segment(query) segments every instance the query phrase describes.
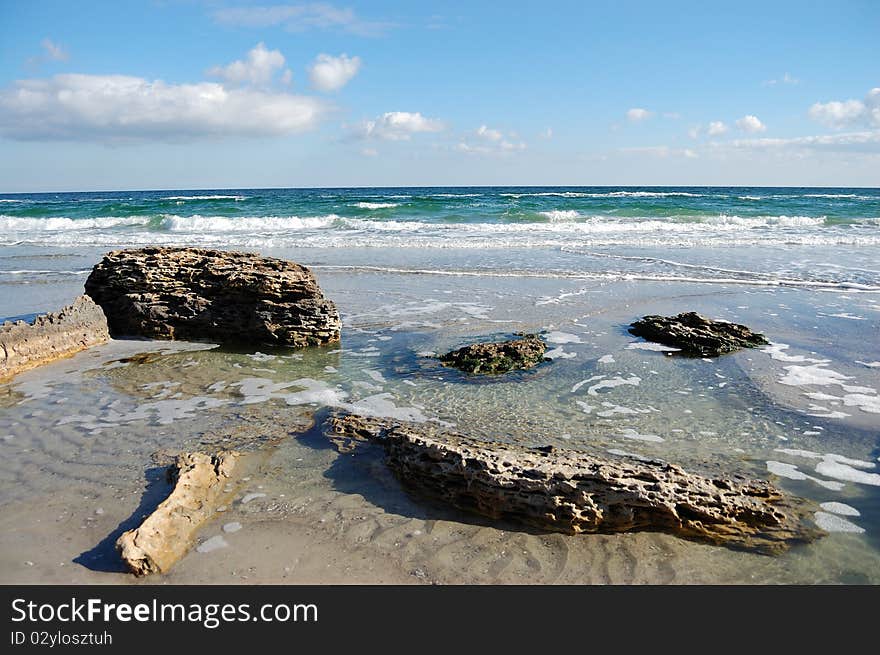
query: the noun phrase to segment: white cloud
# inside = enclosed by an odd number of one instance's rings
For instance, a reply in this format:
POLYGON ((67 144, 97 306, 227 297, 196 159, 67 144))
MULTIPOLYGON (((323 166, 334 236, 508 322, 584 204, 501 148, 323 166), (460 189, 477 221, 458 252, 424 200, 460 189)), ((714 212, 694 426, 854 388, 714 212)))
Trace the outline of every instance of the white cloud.
POLYGON ((361 67, 361 61, 359 57, 349 57, 345 54, 335 57, 325 54, 319 54, 309 70, 310 79, 313 87, 321 91, 335 91, 341 88, 355 76, 361 67))
POLYGON ((761 138, 733 140, 724 144, 719 144, 719 147, 730 147, 740 149, 786 149, 876 153, 880 153, 880 129, 867 131, 788 138, 761 138))
POLYGON ((48 38, 44 38, 40 43, 44 52, 40 55, 34 56, 27 58, 25 62, 28 67, 35 68, 49 61, 64 62, 69 59, 69 53, 59 44, 48 38))
POLYGON ((370 157, 374 157, 378 156, 378 152, 376 149, 372 148, 364 148, 360 151, 363 156, 370 157))
POLYGON ((212 68, 208 71, 208 75, 222 79, 230 84, 241 85, 268 86, 277 71, 284 67, 285 59, 279 50, 268 50, 261 41, 253 49, 249 51, 246 60, 237 60, 224 67, 218 66, 212 68))
POLYGON ((643 108, 630 108, 626 113, 626 117, 629 121, 633 122, 637 122, 645 120, 651 117, 653 114, 652 112, 643 108))
POLYGON ((791 85, 795 85, 799 84, 800 80, 792 76, 787 72, 779 79, 773 79, 764 81, 763 84, 765 86, 775 86, 779 84, 791 85))
POLYGON ((645 147, 620 148, 619 153, 641 155, 663 159, 672 157, 698 158, 697 152, 689 148, 681 149, 671 148, 668 146, 649 146, 645 147))
POLYGON ((409 140, 414 134, 436 132, 443 130, 443 124, 438 120, 425 117, 419 112, 406 112, 396 111, 385 113, 375 119, 364 121, 357 125, 354 131, 354 136, 366 139, 379 139, 395 141, 409 140))
POLYGON ((809 109, 809 117, 827 126, 837 129, 848 127, 880 127, 880 86, 870 90, 863 101, 851 99, 846 101, 833 101, 826 103, 816 103, 809 109))
POLYGON ((703 128, 699 125, 690 127, 688 131, 688 136, 692 139, 698 139, 701 135, 703 128))
POLYGON ((46 38, 41 41, 41 45, 46 52, 45 58, 55 61, 66 61, 69 59, 69 55, 65 49, 61 45, 54 42, 48 38, 46 38))
POLYGON ((713 121, 709 123, 707 130, 707 134, 710 136, 718 136, 722 135, 728 131, 728 127, 724 122, 720 121, 713 121))
POLYGON ((755 115, 747 115, 735 122, 736 126, 742 131, 749 133, 758 133, 766 131, 766 127, 755 115))
POLYGON ((502 155, 509 154, 527 149, 526 143, 518 139, 516 134, 510 132, 506 137, 501 130, 490 128, 486 125, 482 125, 471 134, 466 136, 455 146, 456 150, 470 154, 489 154, 502 155))
POLYGON ((339 8, 327 3, 306 3, 308 4, 243 7, 226 8, 217 10, 213 14, 215 20, 221 23, 241 27, 262 28, 281 25, 290 32, 300 32, 312 29, 335 29, 361 36, 378 36, 396 26, 392 23, 362 20, 351 8, 339 8))
POLYGON ((7 137, 22 140, 81 140, 118 141, 148 139, 177 139, 231 136, 262 136, 290 134, 313 128, 328 110, 322 101, 314 98, 247 88, 229 89, 218 83, 171 84, 123 75, 64 74, 45 79, 21 80, 0 91, 0 131, 7 137))
POLYGON ((553 138, 554 133, 552 128, 551 127, 547 127, 541 134, 542 137, 549 140, 553 138))
POLYGON ((489 128, 485 125, 481 125, 476 131, 476 135, 491 142, 501 142, 503 139, 503 135, 501 131, 489 128))

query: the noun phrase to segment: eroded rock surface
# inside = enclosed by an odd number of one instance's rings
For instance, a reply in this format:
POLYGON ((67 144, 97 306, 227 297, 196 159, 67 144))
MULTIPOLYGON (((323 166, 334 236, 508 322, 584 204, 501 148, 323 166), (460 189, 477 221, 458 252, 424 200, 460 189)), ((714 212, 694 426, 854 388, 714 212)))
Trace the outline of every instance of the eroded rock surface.
POLYGON ((117 551, 131 572, 138 576, 167 572, 173 564, 186 554, 192 546, 195 534, 200 525, 213 515, 222 498, 227 494, 226 487, 239 456, 235 451, 224 451, 215 455, 200 453, 186 453, 178 455, 174 465, 168 469, 175 484, 172 492, 138 528, 123 533, 116 542, 117 551))
POLYGON ((527 334, 515 339, 505 341, 477 343, 446 353, 438 358, 443 364, 471 374, 500 374, 515 370, 531 368, 545 361, 546 344, 536 334, 527 334))
POLYGON ((770 554, 780 553, 797 543, 810 541, 823 534, 809 519, 808 502, 785 495, 767 482, 739 477, 711 478, 687 472, 677 466, 657 460, 602 457, 550 447, 530 449, 514 445, 484 441, 441 430, 427 424, 410 424, 355 415, 341 415, 330 419, 331 440, 350 449, 360 441, 379 442, 384 448, 387 463, 407 488, 462 510, 494 519, 510 520, 545 530, 570 534, 646 530, 662 531, 690 539, 770 554))
POLYGON ((694 312, 687 312, 670 317, 654 315, 646 316, 630 325, 629 332, 644 339, 680 349, 686 355, 709 357, 731 352, 746 347, 753 347, 770 343, 763 334, 753 332, 747 327, 743 325, 708 319, 694 312))
POLYGON ((164 339, 214 340, 222 343, 253 342, 296 347, 320 345, 340 340, 340 318, 334 303, 325 298, 314 276, 307 268, 292 262, 245 253, 193 248, 151 247, 110 252, 96 265, 86 282, 86 291, 103 308, 113 336, 139 336, 164 339))
POLYGON ((87 296, 79 296, 73 303, 57 312, 40 315, 31 323, 21 321, 4 323, 0 328, 0 381, 4 381, 25 370, 71 355, 95 345, 107 342, 110 338, 106 319, 102 309, 87 296))

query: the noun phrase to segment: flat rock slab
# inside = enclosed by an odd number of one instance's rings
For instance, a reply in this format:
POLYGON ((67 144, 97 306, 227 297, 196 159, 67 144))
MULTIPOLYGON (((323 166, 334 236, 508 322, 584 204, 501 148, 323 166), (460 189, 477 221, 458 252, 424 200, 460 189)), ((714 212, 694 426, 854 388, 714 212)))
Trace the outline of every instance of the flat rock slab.
POLYGON ((40 315, 31 323, 21 321, 4 323, 0 328, 0 381, 4 381, 25 370, 71 355, 95 345, 106 343, 110 338, 107 321, 102 309, 87 296, 79 296, 73 303, 57 312, 40 315))
POLYGON ((654 315, 646 316, 630 325, 629 332, 644 339, 680 349, 682 354, 694 356, 709 357, 731 352, 743 348, 769 344, 763 334, 752 332, 747 326, 721 321, 713 321, 694 312, 687 312, 670 317, 654 315))
POLYGON ((168 470, 176 482, 173 491, 138 528, 123 533, 116 542, 117 551, 130 571, 139 576, 166 572, 191 549, 197 530, 205 521, 212 517, 221 500, 229 493, 226 488, 239 456, 237 452, 227 451, 215 455, 200 453, 186 453, 178 455, 175 464, 168 470))
POLYGON ((536 334, 527 334, 515 339, 503 341, 477 343, 454 350, 438 357, 443 364, 470 374, 500 374, 515 370, 529 369, 545 361, 546 344, 536 334))
POLYGON ((741 477, 713 478, 687 472, 678 466, 657 460, 603 457, 550 447, 532 449, 508 444, 483 441, 423 424, 413 424, 348 414, 330 418, 330 440, 351 449, 359 440, 381 443, 388 465, 409 490, 468 512, 498 520, 508 520, 548 531, 566 533, 612 533, 645 530, 662 531, 693 540, 769 554, 781 553, 797 543, 812 541, 824 534, 810 519, 809 502, 786 495, 768 482, 741 477))
POLYGON ((307 268, 292 262, 245 253, 193 248, 150 247, 110 252, 94 267, 85 284, 87 293, 104 309, 113 336, 137 336, 161 339, 208 340, 224 343, 255 343, 297 347, 320 345, 338 341, 340 337, 340 318, 334 303, 325 298, 313 274, 307 268))

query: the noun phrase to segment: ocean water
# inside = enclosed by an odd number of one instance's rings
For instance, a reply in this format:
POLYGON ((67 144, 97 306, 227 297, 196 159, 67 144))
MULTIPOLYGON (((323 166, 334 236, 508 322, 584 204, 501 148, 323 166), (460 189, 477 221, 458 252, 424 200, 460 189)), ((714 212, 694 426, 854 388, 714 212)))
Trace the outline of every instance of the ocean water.
MULTIPOLYGON (((523 550, 544 566, 539 574, 528 559, 506 561, 486 545, 502 538, 484 526, 461 538, 465 516, 452 520, 448 533, 431 532, 432 518, 406 504, 392 482, 377 483, 377 468, 347 468, 310 440, 294 440, 275 454, 258 491, 273 498, 264 515, 251 512, 259 500, 237 509, 242 531, 228 536, 230 565, 239 570, 253 540, 267 534, 266 515, 308 519, 310 526, 351 512, 360 522, 326 535, 346 548, 364 548, 382 561, 397 561, 399 541, 380 538, 404 528, 418 534, 400 567, 427 569, 444 581, 761 582, 880 582, 880 189, 528 187, 173 191, 0 195, 0 320, 58 308, 79 294, 90 268, 110 249, 153 244, 194 245, 255 251, 308 264, 341 312, 345 329, 339 346, 298 351, 121 341, 19 376, 0 390, 0 566, 7 580, 56 580, 58 561, 22 569, 9 533, 26 523, 31 546, 52 536, 43 507, 50 506, 80 527, 76 549, 89 550, 136 509, 153 450, 199 447, 242 424, 260 439, 300 413, 338 408, 417 421, 432 421, 490 439, 662 458, 704 472, 741 472, 768 479, 815 504, 815 520, 830 536, 777 559, 645 535, 548 541, 521 535, 523 550), (768 336, 771 346, 708 359, 685 359, 628 335, 627 325, 645 314, 691 311, 746 324, 768 336), (437 366, 430 355, 486 337, 499 337, 523 330, 543 333, 552 360, 531 372, 478 381, 437 366), (125 356, 148 349, 158 354, 137 364, 125 356)), ((208 553, 195 553, 181 566, 181 580, 205 570, 208 553)), ((80 553, 52 551, 55 560, 80 553)))

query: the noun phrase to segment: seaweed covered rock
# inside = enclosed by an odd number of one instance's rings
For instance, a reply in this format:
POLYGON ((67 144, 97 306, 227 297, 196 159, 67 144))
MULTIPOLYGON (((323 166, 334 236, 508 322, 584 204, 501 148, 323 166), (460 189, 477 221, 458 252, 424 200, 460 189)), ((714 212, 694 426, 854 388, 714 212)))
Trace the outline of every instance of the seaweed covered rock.
POLYGON ((500 374, 515 370, 531 368, 545 361, 546 344, 536 334, 525 334, 516 339, 504 341, 479 343, 466 346, 442 355, 438 358, 442 363, 470 374, 500 374))
POLYGON ((292 262, 245 253, 191 248, 150 247, 110 252, 96 265, 85 283, 86 292, 104 309, 112 335, 170 339, 209 340, 221 342, 258 343, 297 347, 317 345, 338 341, 340 336, 340 319, 335 305, 324 296, 314 276, 307 268, 292 262))
POLYGON ((352 450, 360 442, 377 442, 384 448, 386 461, 407 489, 459 509, 493 519, 513 521, 548 531, 567 533, 611 533, 642 530, 662 531, 689 539, 769 554, 784 552, 794 544, 811 541, 825 534, 809 520, 808 502, 786 495, 768 482, 736 476, 717 478, 690 473, 671 463, 640 458, 599 456, 551 447, 530 448, 504 443, 483 441, 426 424, 414 424, 347 414, 330 418, 330 439, 352 450))
POLYGON ((0 324, 0 381, 4 381, 25 370, 71 355, 95 345, 106 343, 109 339, 108 324, 102 309, 87 296, 79 296, 73 303, 59 311, 38 316, 32 323, 21 321, 0 324))
POLYGON ((765 345, 769 343, 763 334, 753 332, 744 325, 708 319, 694 312, 687 312, 670 317, 654 315, 646 316, 630 325, 629 332, 644 339, 680 349, 683 354, 692 356, 709 357, 731 352, 741 348, 765 345))

